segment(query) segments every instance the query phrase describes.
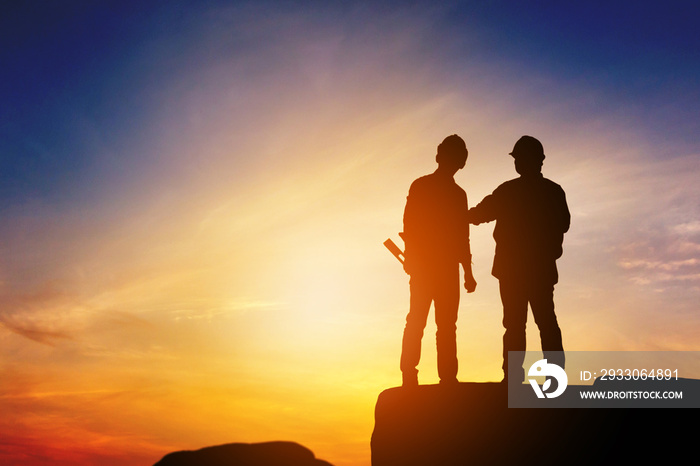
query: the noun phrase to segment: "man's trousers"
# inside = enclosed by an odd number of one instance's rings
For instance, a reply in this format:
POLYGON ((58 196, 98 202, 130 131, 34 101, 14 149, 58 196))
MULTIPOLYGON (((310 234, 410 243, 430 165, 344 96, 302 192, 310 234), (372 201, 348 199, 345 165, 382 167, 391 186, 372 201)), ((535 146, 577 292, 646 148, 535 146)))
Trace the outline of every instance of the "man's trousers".
POLYGON ((456 325, 460 295, 459 270, 458 265, 440 273, 420 274, 412 275, 410 281, 410 306, 403 335, 402 350, 400 366, 405 382, 417 381, 417 366, 420 360, 421 352, 421 343, 431 304, 434 303, 437 332, 436 336, 438 376, 442 382, 451 382, 456 380, 458 368, 456 341, 456 325))
POLYGON ((564 357, 561 333, 554 310, 554 303, 553 299, 554 285, 548 282, 539 282, 531 276, 521 280, 507 279, 500 279, 500 293, 503 306, 503 324, 505 331, 503 338, 503 369, 506 378, 511 378, 524 381, 524 371, 522 367, 526 348, 526 327, 528 308, 528 303, 532 310, 532 314, 540 332, 541 346, 545 358, 551 363, 557 364, 564 368, 564 357), (509 373, 509 351, 523 352, 522 355, 510 355, 518 359, 511 361, 511 368, 517 368, 517 373, 509 373))

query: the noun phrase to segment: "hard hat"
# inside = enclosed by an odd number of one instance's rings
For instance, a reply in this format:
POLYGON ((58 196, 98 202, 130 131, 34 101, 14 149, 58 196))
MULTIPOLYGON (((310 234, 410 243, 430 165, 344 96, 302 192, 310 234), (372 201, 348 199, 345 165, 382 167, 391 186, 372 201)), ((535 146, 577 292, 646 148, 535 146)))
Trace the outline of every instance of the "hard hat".
POLYGON ((450 158, 454 160, 460 168, 464 168, 468 155, 468 151, 465 142, 460 136, 454 134, 447 137, 438 145, 437 152, 437 160, 439 164, 447 159, 445 158, 450 158))
POLYGON ((521 156, 525 156, 539 158, 540 160, 544 160, 545 156, 541 142, 534 137, 525 135, 520 138, 515 144, 513 149, 510 155, 516 158, 521 156))
POLYGON ((454 134, 445 138, 442 143, 438 145, 438 153, 457 153, 461 155, 463 152, 467 151, 466 145, 464 141, 460 136, 454 134))

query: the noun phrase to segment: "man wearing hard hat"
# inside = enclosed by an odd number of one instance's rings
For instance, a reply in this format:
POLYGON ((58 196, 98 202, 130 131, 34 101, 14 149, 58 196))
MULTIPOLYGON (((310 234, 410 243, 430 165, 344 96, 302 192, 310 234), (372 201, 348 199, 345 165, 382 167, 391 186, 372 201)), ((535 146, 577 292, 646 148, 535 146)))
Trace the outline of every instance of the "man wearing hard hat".
POLYGON ((469 210, 468 217, 472 225, 496 220, 493 236, 496 244, 492 273, 499 281, 500 294, 503 306, 503 323, 505 330, 503 341, 503 359, 504 381, 511 379, 521 383, 524 379, 523 360, 526 347, 526 323, 529 304, 540 333, 542 349, 549 362, 563 366, 564 358, 561 333, 554 310, 553 291, 558 279, 556 261, 562 254, 563 234, 569 230, 570 214, 563 189, 557 184, 543 177, 541 170, 545 156, 542 144, 535 137, 523 136, 516 143, 510 155, 514 157, 515 169, 520 176, 502 184, 476 206, 469 210), (509 373, 508 351, 517 351, 517 360, 510 361, 512 368, 518 367, 517 372, 509 373))
POLYGON ((466 192, 454 181, 454 174, 465 166, 468 154, 464 140, 457 135, 450 135, 437 148, 436 161, 438 166, 434 173, 419 178, 411 184, 404 213, 404 230, 401 235, 406 243, 404 269, 410 276, 410 305, 403 336, 400 366, 405 387, 418 386, 417 369, 421 353, 421 342, 431 304, 434 304, 437 332, 436 337, 438 374, 441 384, 456 384, 458 368, 456 341, 456 325, 460 296, 460 263, 464 272, 464 286, 468 293, 475 291, 476 283, 472 274, 469 237, 468 206, 466 192))

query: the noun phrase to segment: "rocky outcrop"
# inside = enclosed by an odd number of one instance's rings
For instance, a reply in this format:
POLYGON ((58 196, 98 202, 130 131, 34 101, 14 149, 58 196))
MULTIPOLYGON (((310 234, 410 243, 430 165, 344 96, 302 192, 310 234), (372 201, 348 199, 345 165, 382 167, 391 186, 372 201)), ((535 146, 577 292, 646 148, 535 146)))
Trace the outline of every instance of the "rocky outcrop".
POLYGON ((308 449, 296 443, 290 442, 278 441, 271 442, 248 444, 244 443, 234 443, 203 448, 195 451, 181 451, 167 454, 153 466, 333 466, 329 463, 315 458, 314 454, 308 449))
POLYGON ((694 423, 694 409, 594 409, 566 408, 546 409, 508 408, 507 385, 497 383, 461 383, 454 386, 427 385, 410 388, 391 388, 380 394, 375 411, 375 426, 371 441, 372 466, 408 466, 429 465, 433 466, 474 465, 525 465, 612 464, 615 459, 624 464, 663 458, 665 464, 681 459, 689 453, 695 454, 694 430, 688 430, 694 423))

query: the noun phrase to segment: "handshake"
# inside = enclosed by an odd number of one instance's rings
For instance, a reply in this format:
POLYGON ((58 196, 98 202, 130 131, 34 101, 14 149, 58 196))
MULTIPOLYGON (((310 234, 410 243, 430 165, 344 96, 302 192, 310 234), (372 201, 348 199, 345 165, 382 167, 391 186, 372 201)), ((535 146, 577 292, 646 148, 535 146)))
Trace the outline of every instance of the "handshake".
MULTIPOLYGON (((410 275, 409 269, 404 252, 389 238, 383 244, 397 259, 404 267, 405 272, 410 275)), ((474 292, 477 284, 473 276, 470 263, 463 263, 465 278, 464 286, 468 293, 474 292)))

